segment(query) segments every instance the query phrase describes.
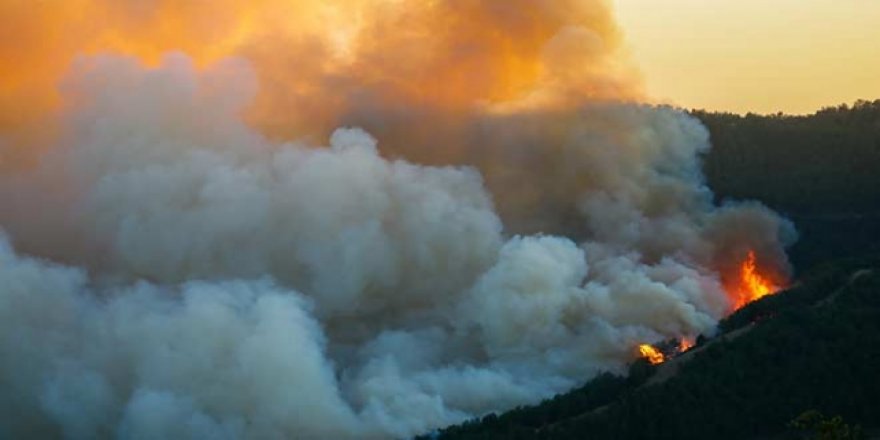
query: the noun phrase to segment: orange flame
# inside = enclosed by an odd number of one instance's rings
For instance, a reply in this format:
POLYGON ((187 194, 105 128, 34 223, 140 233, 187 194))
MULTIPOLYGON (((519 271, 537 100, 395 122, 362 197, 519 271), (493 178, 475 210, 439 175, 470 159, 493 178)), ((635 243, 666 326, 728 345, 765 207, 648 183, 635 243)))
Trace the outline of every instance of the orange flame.
POLYGON ((648 344, 643 344, 638 347, 641 356, 647 359, 651 365, 656 365, 665 362, 665 356, 658 350, 654 347, 648 344))
POLYGON ((741 264, 740 273, 741 285, 736 300, 735 309, 738 309, 750 303, 768 295, 775 293, 779 288, 759 273, 757 268, 756 255, 754 251, 750 250, 745 261, 741 264))
POLYGON ((682 338, 679 343, 678 350, 679 353, 684 353, 695 345, 694 341, 687 338, 682 338))

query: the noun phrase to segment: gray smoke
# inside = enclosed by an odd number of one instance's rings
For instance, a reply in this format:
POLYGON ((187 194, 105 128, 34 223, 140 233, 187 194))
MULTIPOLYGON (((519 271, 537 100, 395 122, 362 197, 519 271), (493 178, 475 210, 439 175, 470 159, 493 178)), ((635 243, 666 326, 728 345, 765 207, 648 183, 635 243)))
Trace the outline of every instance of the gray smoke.
MULTIPOLYGON (((637 344, 710 333, 732 306, 723 288, 725 274, 750 249, 757 249, 767 267, 784 277, 787 265, 783 248, 795 238, 791 225, 758 204, 714 206, 699 169, 699 156, 709 148, 707 131, 685 113, 668 108, 616 103, 591 103, 565 114, 482 115, 468 123, 464 137, 484 146, 478 166, 425 166, 380 156, 377 140, 360 128, 338 128, 326 147, 299 142, 277 143, 252 130, 240 117, 258 88, 246 63, 232 59, 200 72, 182 55, 171 55, 157 68, 147 68, 128 58, 101 56, 80 59, 62 87, 68 106, 60 117, 64 128, 56 144, 35 171, 0 176, 0 223, 7 232, 0 247, 0 437, 135 438, 381 438, 410 436, 487 413, 538 401, 576 386, 601 371, 624 372, 637 344), (505 223, 519 230, 570 233, 566 235, 514 235, 505 223)), ((430 146, 463 138, 437 133, 430 146)))

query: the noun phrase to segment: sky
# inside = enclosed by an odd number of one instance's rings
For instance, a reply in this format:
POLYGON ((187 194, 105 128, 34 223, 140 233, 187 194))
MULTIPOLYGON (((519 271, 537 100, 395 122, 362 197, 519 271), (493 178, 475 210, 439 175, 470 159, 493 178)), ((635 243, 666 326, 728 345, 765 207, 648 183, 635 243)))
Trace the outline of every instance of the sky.
POLYGON ((880 0, 615 0, 619 20, 626 34, 632 55, 642 70, 648 91, 656 99, 685 107, 737 112, 775 113, 779 111, 798 114, 809 113, 826 106, 853 102, 858 99, 880 99, 880 0))

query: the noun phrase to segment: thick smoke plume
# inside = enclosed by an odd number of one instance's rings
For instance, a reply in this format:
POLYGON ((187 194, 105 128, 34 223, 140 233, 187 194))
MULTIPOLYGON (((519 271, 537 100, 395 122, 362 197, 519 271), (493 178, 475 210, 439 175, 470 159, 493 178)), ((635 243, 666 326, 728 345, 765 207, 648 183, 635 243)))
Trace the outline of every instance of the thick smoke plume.
POLYGON ((69 2, 83 13, 65 21, 38 6, 7 9, 22 35, 32 35, 32 49, 1 46, 0 51, 21 55, 17 66, 3 66, 0 128, 4 166, 0 186, 0 421, 0 437, 245 438, 403 438, 479 415, 537 401, 572 388, 601 371, 623 372, 639 344, 709 333, 733 305, 726 291, 746 253, 754 250, 766 275, 782 283, 788 269, 783 247, 794 239, 791 225, 757 203, 715 205, 700 172, 700 156, 710 148, 707 131, 679 110, 634 103, 641 97, 606 4, 598 1, 372 2, 223 2, 205 8, 158 0, 150 2, 69 2), (59 21, 76 30, 81 15, 96 24, 36 51, 47 36, 34 30, 59 21))
MULTIPOLYGON (((370 123, 368 128, 402 131, 421 140, 437 137, 437 123, 452 129, 479 113, 577 105, 587 99, 627 99, 641 96, 634 70, 620 53, 620 35, 604 0, 565 0, 541 2, 530 0, 485 1, 365 0, 275 0, 188 2, 173 0, 73 0, 56 3, 0 1, 0 23, 9 36, 0 40, 0 129, 7 139, 29 144, 30 149, 6 149, 5 163, 18 165, 31 159, 34 143, 47 137, 45 113, 64 104, 55 87, 76 55, 109 52, 129 54, 156 66, 168 51, 182 51, 203 67, 233 55, 248 59, 255 71, 262 91, 247 112, 247 118, 264 133, 286 139, 310 136, 320 142, 341 124, 370 123), (392 116, 407 124, 397 130, 391 122, 381 122, 392 116), (420 113, 436 113, 429 123, 420 113)), ((413 146, 387 138, 383 148, 403 149, 439 160, 464 159, 463 155, 413 146)), ((462 148, 449 142, 446 151, 462 148)))

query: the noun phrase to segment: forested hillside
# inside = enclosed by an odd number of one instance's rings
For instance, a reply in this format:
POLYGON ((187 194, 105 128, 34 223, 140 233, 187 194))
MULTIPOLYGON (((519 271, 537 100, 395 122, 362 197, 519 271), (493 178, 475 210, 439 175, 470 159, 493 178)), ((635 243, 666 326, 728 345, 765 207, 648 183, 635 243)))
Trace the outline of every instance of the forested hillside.
POLYGON ((790 253, 796 269, 803 271, 826 260, 848 256, 868 255, 880 252, 880 100, 871 102, 860 101, 851 106, 843 105, 824 109, 810 116, 790 116, 782 115, 762 116, 751 114, 744 116, 726 113, 691 112, 709 128, 713 147, 704 160, 704 172, 719 201, 752 199, 761 201, 794 221, 802 237, 790 253))
POLYGON ((837 216, 880 212, 880 186, 877 181, 880 170, 880 100, 871 102, 861 101, 851 106, 845 105, 824 109, 810 116, 761 116, 750 114, 745 116, 723 113, 693 112, 710 130, 713 149, 704 161, 704 169, 711 187, 720 198, 756 199, 788 214, 797 216, 810 215, 837 216))
POLYGON ((794 288, 748 306, 721 323, 719 336, 701 340, 699 346, 657 368, 642 360, 632 364, 628 378, 602 375, 581 388, 533 407, 522 408, 446 430, 431 437, 443 439, 693 439, 812 438, 814 427, 793 421, 815 418, 818 413, 840 417, 834 424, 828 415, 826 425, 834 425, 834 436, 814 438, 842 439, 861 438, 853 433, 856 427, 870 433, 880 425, 880 381, 876 380, 880 360, 880 260, 859 259, 826 265, 794 288))
POLYGON ((603 374, 576 390, 536 405, 486 417, 428 436, 443 439, 754 439, 858 439, 880 428, 880 329, 880 100, 824 109, 811 116, 745 116, 694 111, 710 131, 714 148, 704 159, 706 177, 720 204, 727 200, 757 199, 793 220, 801 236, 789 253, 799 278, 793 288, 747 306, 720 323, 718 336, 700 340, 696 348, 656 368, 643 359, 632 364, 628 377, 603 374))

